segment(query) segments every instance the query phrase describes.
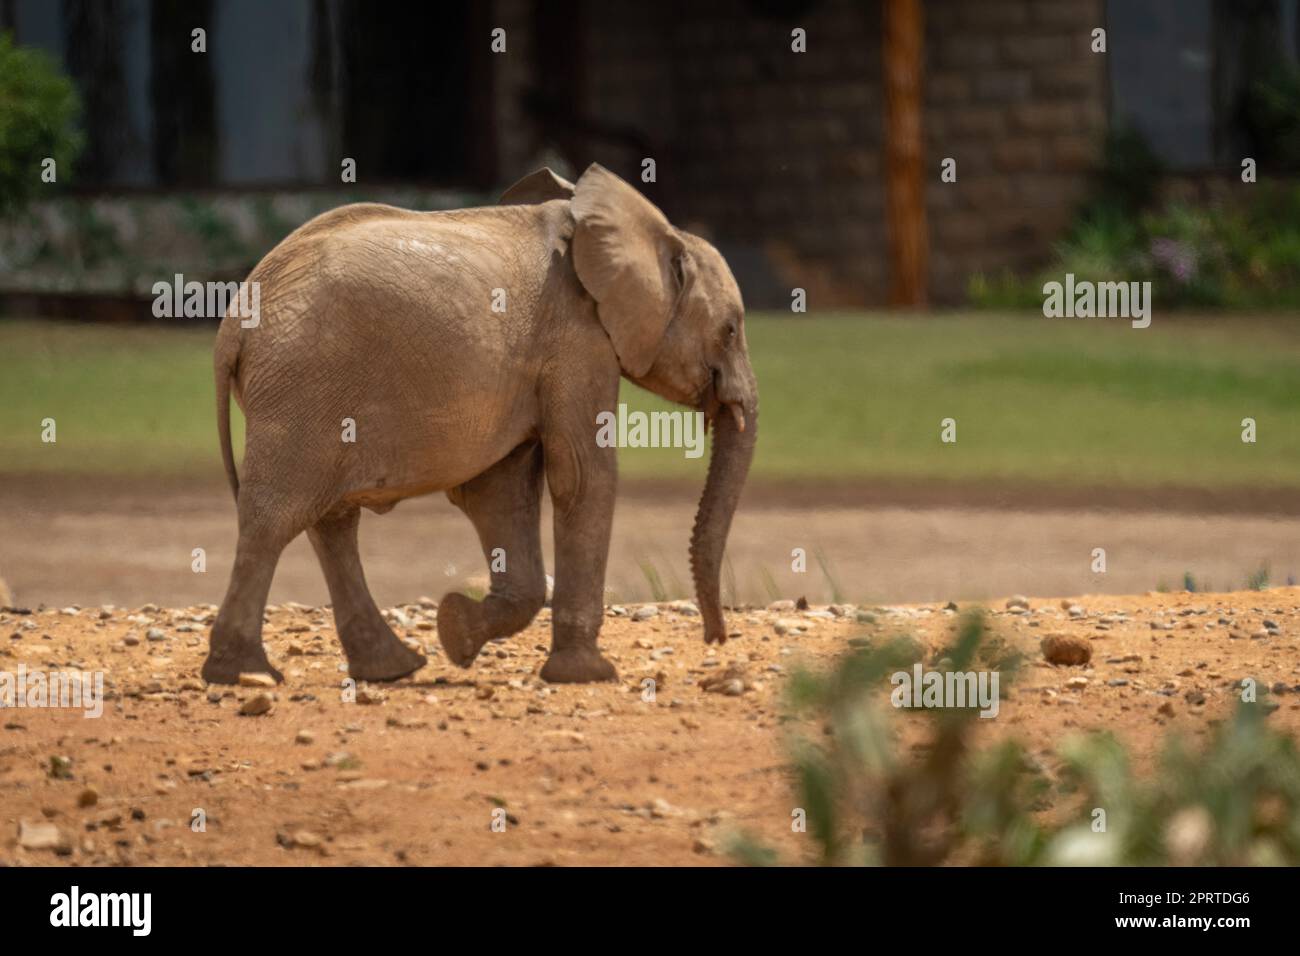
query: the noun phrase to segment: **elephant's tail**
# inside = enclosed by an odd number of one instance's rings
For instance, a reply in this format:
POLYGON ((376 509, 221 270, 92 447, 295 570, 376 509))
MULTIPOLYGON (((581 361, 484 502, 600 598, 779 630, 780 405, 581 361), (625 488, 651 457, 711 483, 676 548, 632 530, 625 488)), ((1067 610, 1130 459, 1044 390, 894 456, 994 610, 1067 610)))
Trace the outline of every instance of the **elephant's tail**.
POLYGON ((217 423, 223 463, 232 491, 238 502, 239 480, 234 458, 230 426, 231 416, 230 411, 231 383, 236 372, 238 360, 238 336, 231 340, 224 335, 227 326, 224 322, 219 333, 214 366, 217 408, 217 423))

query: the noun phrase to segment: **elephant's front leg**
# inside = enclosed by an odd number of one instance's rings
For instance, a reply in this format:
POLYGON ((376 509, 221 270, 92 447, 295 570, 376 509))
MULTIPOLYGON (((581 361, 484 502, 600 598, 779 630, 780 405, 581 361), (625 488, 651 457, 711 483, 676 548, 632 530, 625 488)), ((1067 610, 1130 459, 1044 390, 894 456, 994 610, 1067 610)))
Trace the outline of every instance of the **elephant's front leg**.
POLYGON ((555 568, 552 650, 540 676, 552 684, 617 680, 616 669, 598 651, 597 640, 604 614, 603 599, 606 566, 613 518, 617 466, 614 448, 599 448, 595 442, 595 414, 593 410, 589 435, 580 428, 544 440, 547 475, 554 508, 555 568))

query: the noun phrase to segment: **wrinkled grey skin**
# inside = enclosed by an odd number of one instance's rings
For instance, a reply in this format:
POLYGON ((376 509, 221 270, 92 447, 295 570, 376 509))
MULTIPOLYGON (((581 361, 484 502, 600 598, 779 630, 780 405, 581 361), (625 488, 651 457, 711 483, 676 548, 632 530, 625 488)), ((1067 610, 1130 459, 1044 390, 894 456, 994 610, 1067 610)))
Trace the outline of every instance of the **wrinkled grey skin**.
POLYGON ((597 414, 616 409, 621 375, 674 402, 705 411, 714 433, 714 448, 690 546, 693 575, 707 642, 726 641, 718 584, 725 541, 754 449, 758 394, 745 343, 741 294, 723 258, 707 241, 676 229, 632 187, 595 164, 573 185, 543 169, 510 188, 499 206, 447 212, 413 212, 370 203, 342 207, 308 222, 271 251, 249 277, 261 285, 260 325, 246 329, 233 311, 222 322, 215 349, 218 421, 225 466, 238 502, 239 542, 229 587, 212 630, 202 677, 215 683, 236 683, 241 672, 280 674, 268 661, 260 638, 264 608, 278 556, 295 535, 306 529, 325 575, 352 678, 390 681, 419 669, 426 660, 399 640, 380 615, 364 580, 356 538, 361 507, 382 513, 411 496, 442 490, 474 523, 486 557, 504 548, 507 569, 492 573, 490 592, 482 602, 451 592, 439 604, 438 633, 449 659, 467 668, 487 640, 521 631, 542 607, 546 586, 539 536, 543 475, 554 505, 555 576, 552 650, 540 676, 553 683, 615 679, 615 669, 597 650, 616 481, 616 450, 596 445, 597 414), (242 480, 236 472, 228 427, 231 388, 248 421, 242 480), (494 288, 506 291, 506 310, 493 312, 494 288), (355 442, 343 442, 344 419, 355 421, 355 442))

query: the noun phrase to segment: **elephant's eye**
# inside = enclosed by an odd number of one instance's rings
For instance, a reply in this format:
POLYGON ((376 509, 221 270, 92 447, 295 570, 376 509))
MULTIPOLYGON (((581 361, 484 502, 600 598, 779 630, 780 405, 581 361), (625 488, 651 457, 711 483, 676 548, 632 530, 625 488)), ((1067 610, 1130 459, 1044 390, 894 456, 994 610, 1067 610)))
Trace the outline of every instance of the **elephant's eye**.
POLYGON ((729 322, 727 328, 726 337, 728 341, 734 340, 737 333, 737 328, 735 322, 729 322))

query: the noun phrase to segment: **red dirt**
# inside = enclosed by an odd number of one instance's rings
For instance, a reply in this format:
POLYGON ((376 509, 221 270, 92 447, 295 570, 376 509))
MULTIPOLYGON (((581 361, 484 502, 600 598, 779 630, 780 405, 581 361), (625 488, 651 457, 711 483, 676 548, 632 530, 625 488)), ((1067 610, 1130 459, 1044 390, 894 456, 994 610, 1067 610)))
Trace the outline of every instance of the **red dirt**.
MULTIPOLYGON (((536 679, 549 638, 549 611, 510 641, 490 644, 472 670, 460 671, 436 654, 415 678, 362 691, 360 704, 341 700, 342 661, 329 612, 274 606, 265 629, 271 659, 287 673, 269 714, 240 717, 240 702, 261 692, 253 688, 207 688, 196 677, 204 656, 209 605, 179 610, 48 610, 25 616, 0 612, 0 670, 103 670, 109 699, 99 720, 86 720, 79 711, 27 708, 0 713, 0 864, 423 864, 707 864, 725 862, 728 835, 745 829, 776 849, 787 862, 811 857, 811 839, 789 827, 796 798, 786 770, 779 725, 782 680, 797 661, 827 665, 854 635, 911 632, 932 650, 948 642, 957 617, 934 605, 881 610, 875 623, 789 610, 732 611, 728 623, 744 635, 715 650, 701 644, 699 619, 665 607, 651 621, 607 617, 601 643, 621 671, 618 685, 549 687, 536 679), (57 825, 64 849, 25 849, 16 844, 20 821, 57 825), (740 696, 704 692, 700 683, 733 665, 742 668, 750 687, 740 696), (808 632, 776 634, 776 620, 801 620, 808 632), (658 679, 655 701, 643 701, 641 680, 658 679), (65 776, 51 775, 53 757, 69 758, 65 776), (498 806, 508 814, 504 833, 491 828, 498 806), (207 814, 205 832, 190 829, 195 809, 207 814)), ((997 611, 992 627, 1034 661, 1002 702, 998 718, 978 723, 982 742, 1013 733, 1047 764, 1065 734, 1109 728, 1128 740, 1142 769, 1168 730, 1178 728, 1196 739, 1231 709, 1242 676, 1285 687, 1270 721, 1294 734, 1300 727, 1300 588, 1262 592, 1080 597, 1088 617, 1072 621, 1056 600, 1034 599, 1028 616, 997 611), (1094 647, 1091 666, 1058 669, 1042 662, 1038 641, 1050 632, 1084 636, 1094 647), (1068 679, 1087 677, 1083 689, 1066 689, 1068 679), (1265 618, 1278 628, 1261 637, 1265 618)), ((435 614, 414 605, 399 632, 437 649, 435 614)))

